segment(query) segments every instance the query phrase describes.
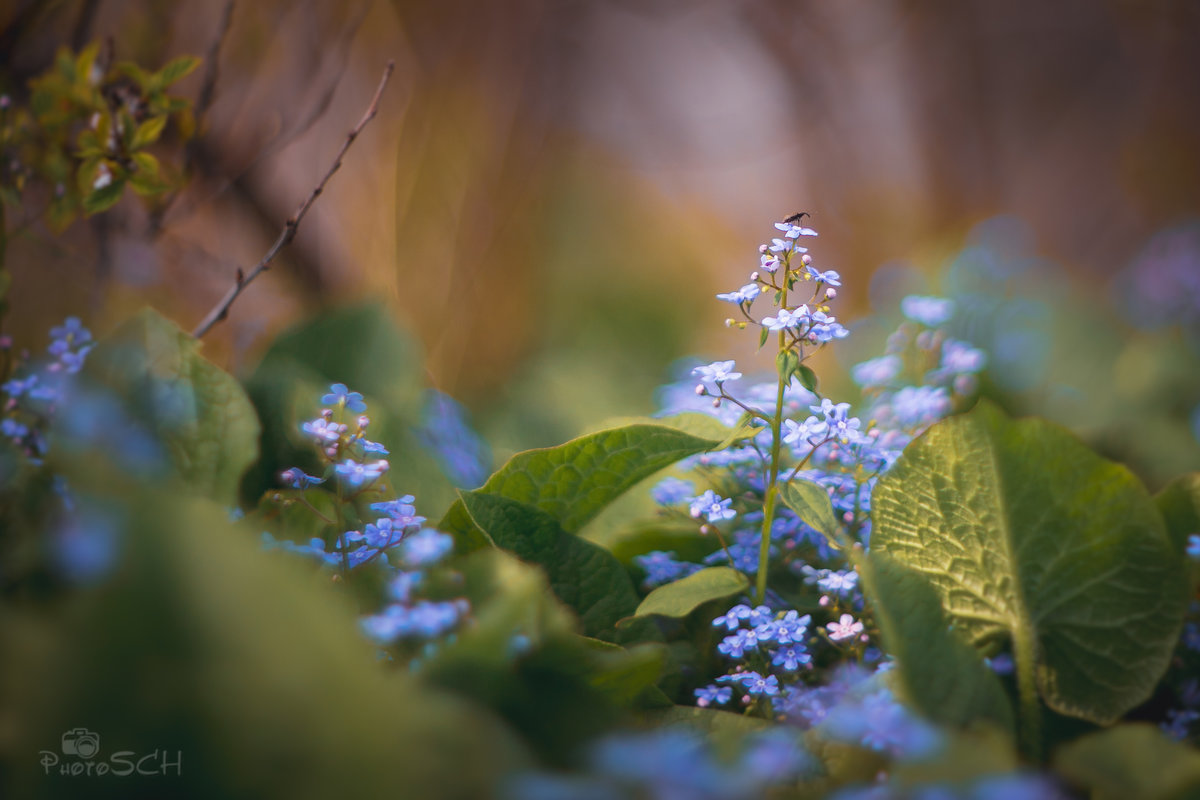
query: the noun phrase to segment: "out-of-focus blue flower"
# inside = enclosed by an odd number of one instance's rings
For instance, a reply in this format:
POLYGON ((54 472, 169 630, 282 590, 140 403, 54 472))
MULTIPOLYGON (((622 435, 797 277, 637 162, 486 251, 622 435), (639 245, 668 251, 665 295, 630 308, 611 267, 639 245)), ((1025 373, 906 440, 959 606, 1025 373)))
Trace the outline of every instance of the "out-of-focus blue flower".
POLYGON ((943 737, 936 728, 913 714, 897 701, 888 688, 878 687, 864 694, 859 690, 851 691, 829 710, 821 726, 821 731, 831 738, 857 744, 905 760, 929 756, 943 745, 943 737))
POLYGON ((635 556, 633 560, 635 565, 644 570, 646 576, 643 582, 643 587, 649 589, 687 576, 700 570, 701 566, 695 563, 676 560, 673 553, 662 551, 653 551, 646 554, 635 556))
POLYGON ((903 387, 892 396, 890 404, 891 413, 898 424, 904 427, 918 427, 930 424, 946 416, 952 409, 951 399, 943 387, 918 386, 903 387))
POLYGON ((11 398, 18 398, 30 391, 33 387, 37 385, 38 379, 37 374, 33 374, 21 379, 13 378, 0 385, 0 389, 11 398))
POLYGON ((909 319, 932 328, 939 327, 948 321, 953 316, 955 309, 955 304, 953 300, 937 297, 911 295, 902 299, 901 304, 902 313, 909 319))
POLYGON ((380 644, 389 644, 401 638, 431 639, 440 636, 454 628, 466 611, 465 601, 434 602, 422 600, 411 606, 396 604, 386 607, 382 613, 365 617, 359 623, 368 637, 380 644))
POLYGON ((1186 552, 1189 557, 1195 560, 1200 560, 1200 534, 1190 534, 1187 541, 1186 552))
POLYGON ((1006 676, 1014 673, 1015 665, 1011 655, 1007 653, 1001 653, 988 659, 985 659, 985 663, 992 671, 998 675, 1006 676))
POLYGON ((27 436, 29 432, 29 428, 25 425, 11 418, 5 418, 0 423, 0 433, 11 439, 18 440, 27 436))
POLYGON ((428 390, 426 394, 421 415, 422 422, 417 432, 419 440, 437 459, 443 471, 453 484, 461 488, 474 488, 483 484, 491 470, 492 454, 487 445, 471 427, 465 409, 450 396, 436 390, 428 390))
POLYGON ((411 568, 421 568, 430 566, 442 560, 453 550, 454 542, 451 536, 430 528, 426 528, 404 540, 401 547, 404 562, 411 568))
POLYGON ((668 476, 661 481, 651 490, 651 496, 658 505, 671 506, 681 503, 695 495, 695 488, 692 482, 668 476))
POLYGON ((896 378, 902 367, 901 359, 895 355, 887 355, 862 362, 852 368, 852 377, 856 384, 864 388, 878 387, 886 385, 896 378))
POLYGON ((1188 709, 1173 709, 1167 711, 1167 720, 1159 726, 1170 738, 1181 741, 1189 737, 1191 724, 1200 718, 1200 712, 1188 709))
POLYGON ((77 317, 71 316, 66 319, 63 325, 54 327, 50 331, 50 336, 54 342, 63 342, 70 345, 77 345, 89 342, 92 338, 90 331, 82 325, 81 320, 77 317))
POLYGON ((78 502, 76 507, 58 527, 53 534, 51 540, 53 560, 61 573, 69 580, 82 583, 92 583, 106 576, 118 562, 121 540, 121 520, 116 511, 85 499, 78 502))

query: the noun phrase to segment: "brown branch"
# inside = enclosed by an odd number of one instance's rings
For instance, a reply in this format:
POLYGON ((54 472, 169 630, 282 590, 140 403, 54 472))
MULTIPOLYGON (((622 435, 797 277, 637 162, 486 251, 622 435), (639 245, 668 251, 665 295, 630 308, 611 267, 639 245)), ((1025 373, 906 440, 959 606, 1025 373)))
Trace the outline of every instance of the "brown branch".
POLYGON ((374 95, 362 118, 349 133, 330 168, 294 214, 287 220, 278 238, 258 263, 246 274, 239 269, 234 284, 222 299, 209 313, 193 332, 195 338, 200 339, 216 324, 226 318, 230 307, 239 295, 263 272, 267 270, 279 251, 293 240, 301 222, 315 201, 322 193, 327 183, 338 170, 346 153, 364 128, 375 116, 384 89, 394 70, 394 61, 389 61, 374 95))

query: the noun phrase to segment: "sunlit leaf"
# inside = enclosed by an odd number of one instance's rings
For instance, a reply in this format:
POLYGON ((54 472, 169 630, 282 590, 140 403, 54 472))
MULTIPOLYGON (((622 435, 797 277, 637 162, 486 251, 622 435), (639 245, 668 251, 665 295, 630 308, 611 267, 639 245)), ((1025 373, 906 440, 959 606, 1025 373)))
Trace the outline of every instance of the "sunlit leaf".
POLYGON ((1179 633, 1187 601, 1183 570, 1149 494, 1127 469, 1095 455, 1065 430, 1041 420, 1010 421, 990 405, 982 404, 971 413, 943 421, 912 443, 874 491, 872 547, 912 569, 936 591, 950 623, 972 644, 998 643, 1024 636, 1032 642, 1029 653, 1014 648, 1019 670, 1023 657, 1033 659, 1041 697, 1054 711, 1103 724, 1117 719, 1149 696, 1166 668, 1179 633))

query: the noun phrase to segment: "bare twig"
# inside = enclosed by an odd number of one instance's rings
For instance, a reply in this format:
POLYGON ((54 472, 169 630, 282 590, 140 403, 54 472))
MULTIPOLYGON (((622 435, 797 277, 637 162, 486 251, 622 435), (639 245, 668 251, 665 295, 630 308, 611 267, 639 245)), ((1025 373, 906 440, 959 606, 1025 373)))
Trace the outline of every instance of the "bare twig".
POLYGON ((201 338, 216 324, 226 318, 230 307, 243 290, 262 273, 267 270, 279 251, 293 240, 301 222, 315 201, 322 193, 327 183, 338 170, 346 153, 364 128, 375 116, 384 89, 394 70, 394 62, 389 61, 385 69, 377 89, 363 116, 355 127, 351 130, 328 171, 298 209, 286 222, 278 238, 258 263, 246 274, 239 268, 233 285, 223 298, 209 313, 193 332, 194 338, 201 338))

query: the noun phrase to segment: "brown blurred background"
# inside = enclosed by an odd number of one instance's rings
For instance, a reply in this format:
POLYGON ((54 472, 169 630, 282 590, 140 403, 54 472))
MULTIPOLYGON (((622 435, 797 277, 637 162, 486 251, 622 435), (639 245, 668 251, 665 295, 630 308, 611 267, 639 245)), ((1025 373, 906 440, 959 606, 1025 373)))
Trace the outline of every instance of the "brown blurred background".
MULTIPOLYGON (((551 408, 547 430, 572 432, 591 412, 644 413, 671 360, 691 352, 715 358, 752 352, 720 323, 729 312, 711 296, 742 284, 775 220, 805 209, 822 235, 813 255, 844 275, 843 318, 867 312, 868 275, 883 262, 903 258, 931 276, 976 223, 998 214, 1016 214, 1031 227, 1035 252, 1085 286, 1124 270, 1154 233, 1200 213, 1200 5, 1189 2, 901 2, 783 2, 719 0, 344 2, 236 1, 226 35, 219 37, 225 0, 6 0, 0 7, 3 80, 17 86, 49 65, 57 46, 113 37, 118 57, 156 66, 182 53, 206 55, 219 40, 217 94, 203 122, 193 183, 154 233, 133 197, 102 221, 77 222, 65 237, 29 236, 10 247, 14 305, 10 332, 41 345, 48 325, 76 313, 100 332, 147 302, 191 328, 230 286, 236 267, 255 263, 316 181, 367 103, 388 58, 398 64, 379 111, 293 243, 206 341, 206 353, 235 371, 249 369, 275 332, 317 308, 358 298, 383 298, 424 345, 431 382, 472 405, 551 408)), ((202 82, 198 71, 177 87, 194 98, 202 82)))

